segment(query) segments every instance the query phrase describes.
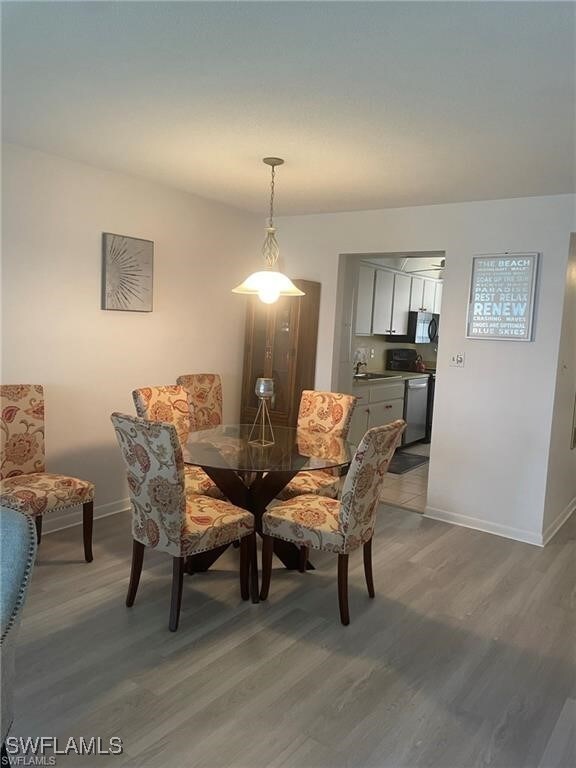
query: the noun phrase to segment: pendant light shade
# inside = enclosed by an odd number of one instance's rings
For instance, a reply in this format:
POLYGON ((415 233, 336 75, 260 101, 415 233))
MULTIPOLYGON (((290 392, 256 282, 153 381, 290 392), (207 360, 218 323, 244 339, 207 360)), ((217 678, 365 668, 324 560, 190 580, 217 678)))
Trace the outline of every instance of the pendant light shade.
POLYGON ((275 177, 275 167, 285 162, 279 158, 264 158, 263 162, 272 167, 269 222, 266 236, 262 250, 265 262, 265 268, 250 275, 239 285, 232 290, 233 293, 248 295, 257 295, 263 303, 272 304, 281 296, 304 296, 304 292, 297 288, 287 276, 277 270, 277 265, 279 257, 279 248, 276 238, 276 230, 273 224, 274 185, 275 177))

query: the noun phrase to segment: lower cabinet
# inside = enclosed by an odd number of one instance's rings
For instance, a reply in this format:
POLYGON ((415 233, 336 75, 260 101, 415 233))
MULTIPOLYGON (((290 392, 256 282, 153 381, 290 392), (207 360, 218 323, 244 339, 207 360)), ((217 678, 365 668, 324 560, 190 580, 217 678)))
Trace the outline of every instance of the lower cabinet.
POLYGON ((404 405, 404 381, 395 380, 394 382, 384 383, 379 382, 373 385, 363 385, 353 388, 353 393, 358 398, 351 422, 348 440, 354 444, 358 445, 366 431, 372 427, 384 425, 403 417, 404 405))

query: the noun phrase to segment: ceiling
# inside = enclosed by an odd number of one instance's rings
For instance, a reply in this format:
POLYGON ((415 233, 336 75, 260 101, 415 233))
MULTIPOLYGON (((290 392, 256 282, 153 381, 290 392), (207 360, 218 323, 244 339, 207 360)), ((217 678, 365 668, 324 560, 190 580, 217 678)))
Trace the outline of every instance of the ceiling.
POLYGON ((367 254, 362 257, 362 261, 377 266, 390 267, 410 274, 414 273, 421 277, 442 279, 445 259, 445 251, 435 251, 423 252, 396 253, 378 254, 367 254))
POLYGON ((264 155, 279 155, 287 160, 277 174, 277 214, 341 211, 562 193, 574 191, 575 107, 574 3, 494 2, 267 2, 7 2, 2 7, 3 138, 109 169, 127 172, 252 211, 266 213, 269 171, 260 161, 264 155))

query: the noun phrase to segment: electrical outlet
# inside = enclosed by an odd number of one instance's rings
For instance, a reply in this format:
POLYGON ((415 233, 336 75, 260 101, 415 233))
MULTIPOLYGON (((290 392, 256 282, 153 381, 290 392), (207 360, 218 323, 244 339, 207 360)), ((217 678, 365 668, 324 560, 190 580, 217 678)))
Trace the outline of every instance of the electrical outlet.
POLYGON ((374 359, 375 355, 375 348, 370 348, 370 359, 374 359))
POLYGON ((449 366, 454 367, 463 368, 465 364, 465 353, 456 353, 451 355, 449 366))

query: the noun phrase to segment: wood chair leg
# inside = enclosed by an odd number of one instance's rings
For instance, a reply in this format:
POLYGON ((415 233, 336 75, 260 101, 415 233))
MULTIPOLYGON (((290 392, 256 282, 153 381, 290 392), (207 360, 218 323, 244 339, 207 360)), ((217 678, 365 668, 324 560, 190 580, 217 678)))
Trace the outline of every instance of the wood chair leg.
POLYGON ((374 598, 375 594, 373 578, 372 563, 372 538, 364 544, 363 551, 364 569, 366 582, 368 593, 370 598, 374 598))
POLYGON ((304 546, 300 547, 299 563, 299 567, 298 569, 300 573, 305 573, 308 559, 308 547, 304 546))
POLYGON ((338 554, 338 595, 341 623, 347 626, 350 622, 348 600, 348 554, 338 554))
POLYGON ((252 533, 249 537, 250 567, 250 587, 252 603, 256 604, 259 603, 259 588, 258 567, 257 552, 256 533, 252 533))
POLYGON ((133 547, 130 579, 126 601, 126 606, 131 607, 133 606, 137 592, 142 569, 144 555, 145 545, 138 541, 133 540, 133 547))
POLYGON ((93 501, 83 503, 83 538, 85 558, 86 562, 92 562, 93 558, 92 547, 93 519, 93 501))
POLYGON ((41 542, 42 534, 42 529, 43 519, 42 515, 37 515, 34 519, 36 529, 37 541, 38 546, 41 542))
POLYGON ((246 601, 250 598, 249 581, 250 562, 249 543, 249 536, 245 536, 240 541, 240 591, 242 600, 246 601))
POLYGON ((185 557, 173 557, 173 573, 172 582, 171 603, 169 627, 170 631, 175 632, 178 628, 180 613, 182 595, 185 561, 185 557))
POLYGON ((263 534, 262 539, 263 544, 262 549, 262 581, 260 595, 261 600, 266 600, 269 592, 271 578, 273 551, 273 538, 263 534))

